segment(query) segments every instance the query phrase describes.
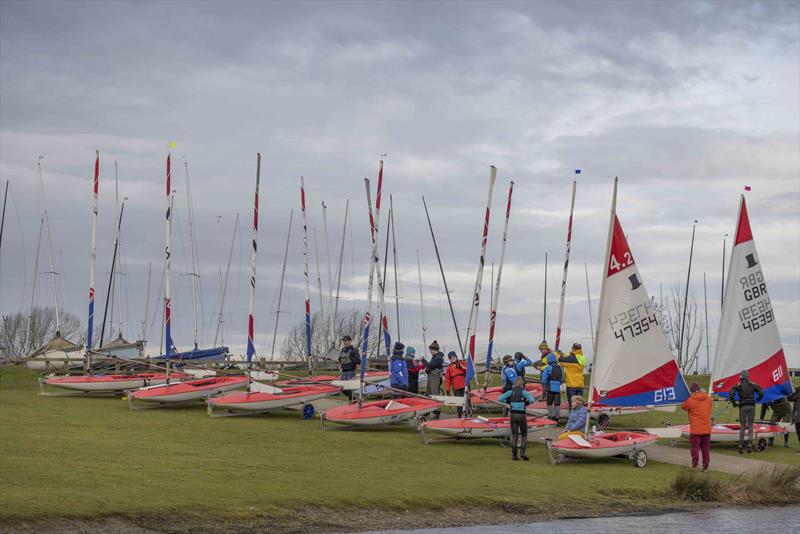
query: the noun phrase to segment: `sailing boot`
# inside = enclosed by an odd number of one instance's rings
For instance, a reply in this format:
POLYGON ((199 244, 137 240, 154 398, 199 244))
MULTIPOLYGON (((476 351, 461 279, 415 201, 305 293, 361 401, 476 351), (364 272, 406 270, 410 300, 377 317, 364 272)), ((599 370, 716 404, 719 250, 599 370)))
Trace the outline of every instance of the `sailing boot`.
POLYGON ((517 448, 516 446, 512 448, 512 460, 514 461, 518 461, 517 448))
POLYGON ((752 453, 753 447, 751 442, 749 441, 748 440, 747 445, 746 451, 748 454, 752 453))
POLYGON ((743 454, 744 450, 744 446, 743 442, 739 442, 738 448, 738 452, 739 454, 743 454))
POLYGON ((526 448, 524 445, 521 449, 521 453, 520 456, 523 461, 529 461, 529 457, 526 454, 526 448))

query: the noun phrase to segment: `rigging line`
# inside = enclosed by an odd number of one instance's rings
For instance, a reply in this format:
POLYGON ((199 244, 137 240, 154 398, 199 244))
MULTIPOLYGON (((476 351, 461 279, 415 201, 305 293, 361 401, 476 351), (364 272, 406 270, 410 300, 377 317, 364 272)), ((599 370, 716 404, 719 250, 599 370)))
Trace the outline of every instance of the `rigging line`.
MULTIPOLYGON (((21 220, 16 199, 13 188, 11 188, 12 205, 14 208, 20 235, 22 246, 22 251, 23 273, 27 273, 27 248, 24 235, 24 227, 21 220)), ((23 275, 23 286, 21 294, 19 309, 24 309, 25 296, 28 288, 27 281, 27 277, 23 275)))

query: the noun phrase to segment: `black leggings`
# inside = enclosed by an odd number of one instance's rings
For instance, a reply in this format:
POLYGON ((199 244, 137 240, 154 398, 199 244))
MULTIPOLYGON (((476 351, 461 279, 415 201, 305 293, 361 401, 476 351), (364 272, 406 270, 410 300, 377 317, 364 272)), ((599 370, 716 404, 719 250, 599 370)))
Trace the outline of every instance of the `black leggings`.
POLYGON ((796 434, 798 438, 798 441, 800 441, 800 422, 796 423, 795 424, 795 428, 796 434))
POLYGON ((527 436, 528 432, 527 423, 527 417, 525 413, 511 412, 510 417, 510 421, 512 436, 512 450, 516 451, 518 438, 520 436, 520 448, 525 449, 527 442, 527 436))

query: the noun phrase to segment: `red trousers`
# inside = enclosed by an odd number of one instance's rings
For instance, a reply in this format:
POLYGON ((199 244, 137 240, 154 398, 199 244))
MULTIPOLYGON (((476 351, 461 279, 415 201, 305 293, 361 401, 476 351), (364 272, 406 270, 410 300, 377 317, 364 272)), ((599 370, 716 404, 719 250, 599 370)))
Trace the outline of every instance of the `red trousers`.
POLYGON ((700 453, 702 453, 703 465, 703 470, 708 470, 710 458, 710 434, 691 434, 690 436, 692 467, 697 468, 700 453))

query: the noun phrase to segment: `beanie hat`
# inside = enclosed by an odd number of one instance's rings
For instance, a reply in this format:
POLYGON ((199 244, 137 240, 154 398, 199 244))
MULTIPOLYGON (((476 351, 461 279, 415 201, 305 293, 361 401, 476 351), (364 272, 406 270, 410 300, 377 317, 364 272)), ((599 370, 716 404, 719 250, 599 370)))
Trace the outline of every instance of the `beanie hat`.
POLYGON ((695 382, 693 382, 690 387, 690 391, 693 393, 698 391, 700 388, 699 384, 695 382))
POLYGON ((514 358, 518 360, 520 360, 524 358, 524 354, 521 352, 517 352, 514 354, 514 358))
POLYGON ((392 351, 392 355, 398 355, 402 357, 403 353, 404 353, 405 345, 402 343, 398 341, 399 342, 395 342, 394 347, 392 351))
POLYGON ((438 341, 434 340, 428 347, 429 349, 438 351, 440 347, 439 346, 438 341))
POLYGON ((342 341, 352 341, 352 337, 349 335, 345 335, 342 337, 342 341))
POLYGON ((746 369, 741 371, 740 376, 742 378, 749 378, 750 375, 749 370, 746 369))
POLYGON ((458 359, 458 356, 456 352, 454 351, 450 351, 447 356, 449 357, 447 358, 454 358, 458 359))
POLYGON ((544 340, 539 344, 538 349, 539 350, 550 350, 549 346, 546 340, 544 340))
POLYGON ((411 346, 407 346, 409 347, 406 347, 406 355, 410 357, 414 357, 416 353, 415 348, 411 346))

